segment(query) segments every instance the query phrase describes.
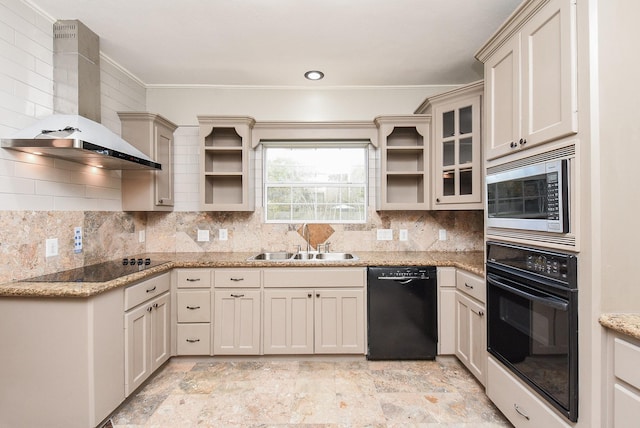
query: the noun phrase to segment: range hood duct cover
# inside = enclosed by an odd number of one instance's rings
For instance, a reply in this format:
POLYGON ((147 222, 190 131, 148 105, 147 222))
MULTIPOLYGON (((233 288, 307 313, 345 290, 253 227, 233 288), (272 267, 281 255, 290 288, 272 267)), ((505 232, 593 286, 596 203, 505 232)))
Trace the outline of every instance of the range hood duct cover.
POLYGON ((100 66, 99 37, 78 20, 61 20, 53 24, 54 48, 54 110, 57 114, 47 117, 1 141, 1 147, 109 169, 161 169, 161 165, 153 160, 120 137, 99 123, 101 119, 100 102, 100 66))

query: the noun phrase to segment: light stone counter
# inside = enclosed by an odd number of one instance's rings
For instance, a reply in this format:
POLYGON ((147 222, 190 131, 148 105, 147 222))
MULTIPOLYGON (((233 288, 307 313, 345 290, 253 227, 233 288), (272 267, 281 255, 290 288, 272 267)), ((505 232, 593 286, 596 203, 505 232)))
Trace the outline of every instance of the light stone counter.
POLYGON ((166 263, 106 282, 30 282, 26 280, 0 284, 0 297, 88 297, 137 282, 154 275, 176 268, 224 268, 228 267, 243 268, 296 267, 345 267, 388 266, 423 266, 456 267, 480 276, 484 276, 484 252, 476 251, 474 252, 354 252, 358 260, 323 261, 253 261, 246 260, 257 253, 227 252, 185 253, 149 253, 137 256, 149 257, 155 260, 171 260, 166 263))
POLYGON ((600 324, 616 332, 630 336, 636 339, 640 340, 640 313, 611 313, 609 314, 603 314, 599 319, 600 324))

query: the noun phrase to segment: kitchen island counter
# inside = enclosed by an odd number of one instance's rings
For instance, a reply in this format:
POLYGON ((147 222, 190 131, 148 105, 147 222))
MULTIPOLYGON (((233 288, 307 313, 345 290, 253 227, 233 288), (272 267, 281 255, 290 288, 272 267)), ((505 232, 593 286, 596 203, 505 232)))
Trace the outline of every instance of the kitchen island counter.
POLYGON ((164 263, 105 282, 30 281, 29 279, 0 284, 0 297, 74 297, 87 298, 117 288, 126 286, 174 268, 222 268, 231 267, 254 268, 287 267, 355 267, 378 266, 423 266, 456 267, 480 276, 484 276, 484 254, 480 250, 470 252, 354 252, 358 259, 353 260, 339 260, 305 261, 293 260, 277 261, 247 260, 257 252, 157 253, 147 253, 135 256, 157 260, 167 260, 164 263))

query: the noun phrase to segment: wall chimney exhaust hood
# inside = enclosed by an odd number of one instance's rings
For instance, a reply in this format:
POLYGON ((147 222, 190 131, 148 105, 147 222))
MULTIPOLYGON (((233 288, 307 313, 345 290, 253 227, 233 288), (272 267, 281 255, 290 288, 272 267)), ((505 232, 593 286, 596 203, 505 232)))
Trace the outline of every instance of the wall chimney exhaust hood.
POLYGON ((17 132, 10 138, 2 139, 2 147, 43 156, 47 156, 107 169, 161 169, 161 165, 157 163, 102 125, 79 115, 52 115, 37 122, 33 125, 17 132))
POLYGON ((53 24, 54 52, 53 58, 54 68, 54 110, 57 114, 47 117, 1 141, 1 147, 39 155, 53 157, 107 169, 161 169, 161 165, 150 158, 101 124, 100 97, 100 53, 98 36, 78 20, 60 20, 53 24))

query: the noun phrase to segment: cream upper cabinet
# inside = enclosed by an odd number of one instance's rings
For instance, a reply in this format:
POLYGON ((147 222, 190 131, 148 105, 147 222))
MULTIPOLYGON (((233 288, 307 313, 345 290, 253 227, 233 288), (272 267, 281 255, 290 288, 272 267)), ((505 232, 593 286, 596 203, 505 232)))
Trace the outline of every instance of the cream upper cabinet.
POLYGON ((533 0, 523 3, 509 21, 498 30, 495 35, 475 56, 485 64, 485 112, 486 116, 485 151, 486 159, 492 159, 573 134, 577 132, 576 15, 576 6, 573 0, 533 0))
POLYGON ((255 203, 254 198, 253 165, 254 160, 251 145, 251 132, 256 120, 249 117, 238 117, 198 116, 200 127, 201 153, 201 175, 200 206, 203 211, 253 211, 255 203))
POLYGON ((173 134, 177 126, 162 116, 155 114, 143 112, 118 112, 122 126, 121 134, 123 138, 149 157, 162 165, 162 170, 122 170, 122 206, 124 211, 171 211, 174 205, 173 134))
POLYGON ((431 115, 412 115, 408 116, 380 116, 375 118, 374 122, 378 128, 379 154, 376 210, 430 210, 430 143, 431 115))
POLYGON ((481 170, 482 158, 481 117, 482 95, 484 86, 483 81, 479 81, 427 99, 424 105, 427 113, 432 114, 433 126, 432 195, 432 210, 468 209, 483 209, 482 198, 482 179, 481 170))

